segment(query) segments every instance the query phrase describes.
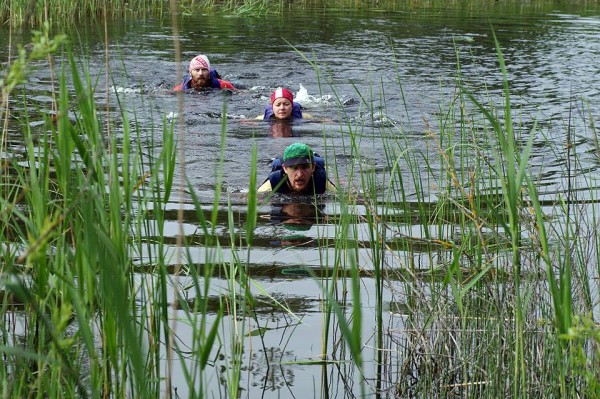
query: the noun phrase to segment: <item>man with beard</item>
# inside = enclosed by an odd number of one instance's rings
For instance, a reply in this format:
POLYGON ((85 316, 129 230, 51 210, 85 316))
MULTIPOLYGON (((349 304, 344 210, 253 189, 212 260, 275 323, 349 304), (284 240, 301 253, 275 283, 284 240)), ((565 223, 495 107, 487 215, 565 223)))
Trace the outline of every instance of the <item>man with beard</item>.
MULTIPOLYGON (((311 148, 303 143, 294 143, 285 149, 281 163, 281 168, 275 166, 269 176, 259 188, 257 192, 268 192, 272 191, 285 194, 311 195, 337 191, 336 186, 328 179, 324 164, 324 159, 316 156, 311 148)), ((278 162, 280 160, 275 160, 274 163, 278 162)))
POLYGON ((210 67, 210 62, 207 56, 200 54, 192 59, 189 66, 189 74, 185 76, 183 82, 173 88, 173 91, 185 91, 193 89, 197 91, 206 88, 227 89, 234 90, 236 89, 229 81, 223 80, 215 69, 210 67))

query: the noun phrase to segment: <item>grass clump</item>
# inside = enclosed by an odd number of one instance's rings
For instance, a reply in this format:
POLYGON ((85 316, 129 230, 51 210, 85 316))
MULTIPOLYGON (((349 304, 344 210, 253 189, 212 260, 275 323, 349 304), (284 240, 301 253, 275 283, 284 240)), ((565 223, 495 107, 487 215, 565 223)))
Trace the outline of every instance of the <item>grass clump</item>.
MULTIPOLYGON (((571 182, 554 200, 542 200, 529 164, 536 124, 526 128, 515 122, 500 44, 496 46, 504 79, 500 101, 482 100, 457 81, 458 92, 439 114, 437 124, 427 120, 423 141, 428 145, 419 151, 399 124, 376 126, 378 135, 365 134, 365 126, 349 126, 342 149, 360 160, 362 139, 375 136, 383 141, 386 166, 381 173, 366 163, 350 163, 346 172, 361 194, 342 192, 336 200, 340 210, 333 218, 334 242, 318 237, 319 244, 333 249, 320 259, 320 271, 306 271, 317 280, 322 294, 323 326, 318 359, 297 364, 338 365, 344 381, 355 378, 360 386, 348 394, 364 397, 369 391, 381 396, 544 397, 594 397, 598 392, 598 345, 600 341, 594 297, 600 247, 596 230, 595 191, 591 189, 586 203, 576 201, 571 182), (373 293, 375 305, 368 312, 362 302, 373 293), (374 292, 366 292, 363 283, 373 281, 374 292), (373 334, 365 334, 364 327, 374 325, 373 334), (368 266, 360 256, 366 247, 368 266), (365 212, 354 213, 359 204, 365 212)), ((62 35, 51 39, 45 29, 33 42, 34 53, 20 52, 3 79, 3 126, 8 126, 9 103, 31 62, 63 49, 67 59, 61 69, 54 115, 48 118, 44 135, 35 135, 28 123, 28 107, 23 107, 21 139, 26 148, 24 159, 10 156, 7 128, 2 133, 3 174, 0 182, 2 282, 1 311, 6 321, 0 329, 0 381, 7 396, 20 397, 55 392, 57 397, 154 397, 173 392, 172 372, 179 363, 191 397, 212 396, 214 374, 227 397, 242 396, 246 357, 254 337, 266 353, 264 334, 268 329, 257 316, 255 290, 291 319, 298 319, 282 300, 269 294, 252 276, 250 255, 256 243, 258 197, 250 191, 244 220, 238 224, 231 203, 221 200, 227 126, 223 117, 215 199, 207 212, 185 180, 175 182, 179 150, 174 124, 164 121, 156 154, 145 155, 138 132, 129 130, 128 113, 119 102, 119 113, 125 122, 117 140, 111 133, 111 119, 99 117, 90 77, 80 70, 62 35), (202 270, 193 267, 189 239, 179 231, 174 253, 165 238, 168 204, 187 187, 206 253, 202 270), (190 327, 192 339, 189 348, 177 338, 178 321, 190 327), (224 276, 219 297, 211 296, 217 272, 224 276), (227 241, 218 236, 219 222, 226 226, 227 241), (187 286, 178 281, 183 272, 189 279, 187 286), (223 250, 231 250, 231 258, 225 261, 223 250), (226 222, 218 219, 225 207, 226 222), (218 371, 218 359, 227 365, 218 371)), ((576 151, 569 147, 564 166, 568 183, 579 173, 576 151)), ((360 94, 364 105, 373 114, 372 104, 386 100, 373 85, 369 94, 360 94)), ((249 187, 256 187, 257 149, 252 149, 249 187)), ((318 388, 327 395, 340 389, 325 382, 318 388)))
MULTIPOLYGON (((536 122, 527 127, 517 124, 513 112, 502 52, 496 42, 500 67, 504 77, 501 102, 495 103, 490 96, 483 102, 463 85, 458 74, 458 92, 442 111, 436 128, 426 120, 425 150, 412 146, 402 126, 396 125, 381 129, 389 173, 383 182, 374 181, 369 170, 356 171, 367 208, 375 210, 367 213, 365 220, 371 232, 371 249, 380 248, 380 253, 373 253, 374 271, 398 269, 398 283, 389 282, 399 316, 388 321, 388 332, 369 342, 375 350, 396 358, 375 365, 382 371, 389 366, 398 372, 395 378, 377 382, 377 390, 382 393, 394 390, 397 397, 457 395, 463 397, 593 396, 597 394, 597 317, 594 301, 587 298, 599 289, 590 274, 597 271, 598 248, 594 223, 596 190, 591 180, 587 205, 575 200, 577 191, 571 181, 580 174, 576 150, 567 150, 563 170, 568 185, 552 200, 541 201, 536 177, 529 170, 534 137, 538 133, 536 122), (414 200, 409 204, 405 189, 407 180, 412 182, 414 200), (425 250, 416 242, 437 244, 425 250), (395 239, 417 235, 419 240, 395 239)), ((380 304, 375 317, 380 317, 385 308, 380 304)), ((568 144, 572 134, 570 126, 566 134, 568 144)), ((379 99, 364 101, 365 108, 379 99)), ((360 158, 360 145, 355 152, 360 158)), ((361 140, 358 133, 353 141, 361 140)))
MULTIPOLYGON (((278 14, 288 11, 298 12, 312 10, 327 10, 407 12, 445 12, 449 10, 457 10, 463 13, 488 15, 499 8, 518 13, 530 11, 551 12, 557 4, 552 0, 539 0, 524 2, 516 0, 509 0, 500 2, 493 0, 457 0, 451 1, 429 0, 380 1, 334 0, 295 0, 291 1, 277 0, 181 0, 168 2, 161 0, 43 0, 36 1, 22 0, 9 0, 0 4, 0 21, 6 21, 12 28, 23 26, 39 27, 48 21, 60 27, 77 22, 102 21, 106 19, 121 18, 119 19, 160 18, 171 14, 178 15, 192 15, 205 12, 221 12, 242 15, 253 15, 278 14)), ((564 7, 572 6, 593 8, 598 6, 598 0, 582 0, 560 5, 564 7)))
MULTIPOLYGON (((24 79, 30 60, 49 55, 65 44, 61 37, 51 39, 43 33, 37 36, 30 57, 21 52, 3 80, 3 129, 2 136, 3 172, 0 188, 3 226, 0 232, 2 267, 2 314, 5 320, 0 331, 2 359, 0 378, 6 397, 29 397, 51 392, 58 397, 81 397, 124 396, 157 397, 163 390, 164 370, 161 349, 172 334, 169 324, 171 300, 166 297, 166 286, 171 284, 163 254, 155 260, 156 278, 139 281, 134 276, 134 259, 147 258, 144 243, 133 232, 149 235, 149 225, 144 216, 149 208, 155 212, 160 229, 160 215, 169 200, 175 156, 172 125, 164 124, 161 151, 146 160, 139 135, 132 136, 127 123, 116 139, 99 119, 89 75, 78 73, 79 67, 69 49, 65 47, 66 61, 60 74, 56 113, 48 115, 45 135, 33 134, 28 121, 28 107, 23 108, 21 138, 26 147, 26 159, 10 156, 7 121, 10 117, 8 104, 14 88, 24 79), (135 298, 146 290, 152 305, 140 309, 135 298)), ((211 343, 202 350, 211 351, 215 331, 201 329, 197 335, 198 341, 211 343)), ((202 365, 206 364, 207 352, 198 351, 202 365)), ((128 113, 121 109, 124 119, 128 113)))

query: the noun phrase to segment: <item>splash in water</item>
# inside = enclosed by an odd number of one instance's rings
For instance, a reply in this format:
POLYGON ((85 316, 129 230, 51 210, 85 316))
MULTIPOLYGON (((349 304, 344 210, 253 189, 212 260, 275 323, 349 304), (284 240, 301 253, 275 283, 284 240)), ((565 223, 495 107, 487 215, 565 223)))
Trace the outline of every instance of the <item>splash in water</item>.
POLYGON ((324 95, 319 97, 310 95, 305 87, 300 83, 298 92, 296 93, 294 101, 301 103, 303 107, 308 107, 306 108, 315 107, 318 105, 329 104, 334 104, 334 100, 332 95, 324 95))

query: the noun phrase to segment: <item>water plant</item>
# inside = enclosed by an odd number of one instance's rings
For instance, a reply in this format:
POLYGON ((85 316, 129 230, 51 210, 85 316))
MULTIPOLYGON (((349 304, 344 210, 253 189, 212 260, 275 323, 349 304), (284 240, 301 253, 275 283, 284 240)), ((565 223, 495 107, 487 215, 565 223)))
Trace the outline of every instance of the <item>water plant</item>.
MULTIPOLYGON (((498 97, 469 90, 457 71, 457 92, 441 103, 437 121, 426 121, 421 139, 427 146, 415 147, 414 125, 346 122, 342 150, 358 161, 369 140, 382 139, 386 165, 378 169, 366 162, 349 162, 347 171, 333 170, 332 176, 349 175, 354 190, 341 191, 329 224, 318 231, 319 267, 301 266, 321 292, 322 325, 317 359, 297 359, 287 362, 297 366, 322 366, 323 382, 315 391, 325 397, 344 386, 347 397, 461 396, 465 397, 594 396, 598 394, 597 363, 599 338, 594 298, 600 246, 596 229, 596 192, 591 183, 584 202, 577 199, 574 175, 584 174, 568 125, 564 169, 567 185, 556 199, 541 191, 529 162, 539 125, 517 123, 500 44, 495 43, 502 77, 498 97), (375 298, 373 307, 363 305, 373 293, 375 298), (334 371, 342 381, 332 385, 334 371)), ((45 59, 66 44, 61 35, 51 39, 47 29, 34 37, 33 52, 22 50, 3 78, 2 178, 0 182, 2 283, 0 380, 5 397, 39 396, 50 391, 55 397, 135 397, 177 396, 177 387, 195 397, 243 396, 252 353, 263 352, 267 369, 276 365, 267 355, 266 334, 274 331, 257 315, 263 302, 295 322, 286 324, 291 340, 303 318, 256 278, 252 255, 260 240, 260 200, 251 189, 242 208, 221 196, 228 122, 223 116, 213 202, 203 203, 186 180, 180 143, 182 127, 165 119, 145 151, 142 135, 118 95, 116 113, 105 118, 95 101, 93 80, 68 49, 59 75, 55 112, 22 106, 18 134, 8 129, 11 106, 29 101, 18 89, 31 60, 45 59), (114 117, 123 121, 118 136, 110 134, 114 117), (168 222, 178 222, 174 242, 169 240, 168 222), (183 234, 183 221, 195 223, 195 234, 183 234), (19 159, 11 143, 24 143, 23 157, 19 159), (42 117, 45 123, 38 132, 29 121, 42 117), (182 328, 189 329, 189 340, 182 340, 182 328), (174 381, 175 370, 182 370, 183 377, 174 381)), ((368 92, 356 91, 369 115, 385 114, 385 90, 374 82, 368 92)), ((256 187, 257 149, 252 148, 248 187, 256 187)), ((334 84, 319 72, 323 84, 334 84)), ((228 114, 226 101, 220 114, 228 114)))
MULTIPOLYGON (((500 3, 490 0, 449 1, 429 0, 384 1, 328 0, 298 0, 294 1, 272 0, 179 0, 167 2, 160 0, 68 0, 42 0, 34 2, 26 0, 9 0, 0 4, 0 20, 14 27, 27 26, 38 27, 49 21, 51 25, 65 26, 72 22, 88 20, 99 21, 116 18, 128 19, 158 17, 162 17, 170 13, 174 15, 191 15, 203 12, 221 12, 242 15, 252 15, 277 14, 289 11, 293 12, 313 9, 336 10, 368 10, 394 12, 437 12, 458 9, 465 14, 489 13, 500 8, 509 9, 520 13, 532 10, 545 10, 552 11, 553 2, 544 0, 525 2, 511 0, 500 3)), ((590 9, 598 6, 598 0, 581 0, 562 5, 567 6, 583 2, 590 9)))

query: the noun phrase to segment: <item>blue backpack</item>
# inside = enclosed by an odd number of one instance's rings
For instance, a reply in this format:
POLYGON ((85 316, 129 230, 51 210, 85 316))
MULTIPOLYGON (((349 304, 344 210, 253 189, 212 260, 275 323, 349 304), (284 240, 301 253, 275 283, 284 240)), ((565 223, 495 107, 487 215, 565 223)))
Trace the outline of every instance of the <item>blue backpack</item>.
MULTIPOLYGON (((314 184, 314 194, 321 194, 325 193, 327 184, 327 175, 325 167, 325 159, 314 153, 315 170, 312 177, 314 184)), ((271 172, 268 178, 274 191, 280 193, 289 193, 290 191, 287 184, 280 184, 285 174, 282 167, 283 162, 282 158, 277 158, 272 161, 271 168, 271 172)))

